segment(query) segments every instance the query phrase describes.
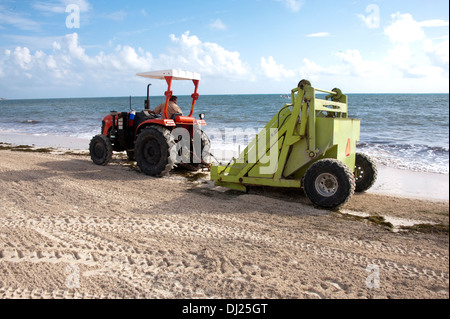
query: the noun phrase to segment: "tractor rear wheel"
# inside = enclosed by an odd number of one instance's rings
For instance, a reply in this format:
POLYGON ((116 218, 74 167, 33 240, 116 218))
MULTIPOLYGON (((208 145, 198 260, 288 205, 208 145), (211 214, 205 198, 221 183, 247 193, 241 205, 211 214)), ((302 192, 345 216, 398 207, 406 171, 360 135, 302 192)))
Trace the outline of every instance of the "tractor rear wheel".
POLYGON ((354 193, 355 187, 355 179, 351 170, 343 163, 335 159, 322 159, 311 165, 306 172, 304 178, 304 191, 313 204, 324 208, 335 209, 347 202, 354 193))
POLYGON ((377 178, 378 172, 376 165, 372 159, 368 155, 360 153, 356 153, 355 168, 355 172, 354 172, 356 184, 355 192, 363 192, 367 190, 372 187, 375 182, 377 178))
POLYGON ((171 171, 175 164, 176 154, 176 150, 174 138, 168 129, 158 126, 152 126, 146 128, 138 135, 135 146, 135 155, 137 164, 141 171, 150 176, 165 176, 171 171))
POLYGON ((91 158, 95 164, 100 165, 106 165, 112 160, 113 148, 112 144, 108 137, 101 135, 96 135, 91 139, 89 147, 90 153, 91 158))

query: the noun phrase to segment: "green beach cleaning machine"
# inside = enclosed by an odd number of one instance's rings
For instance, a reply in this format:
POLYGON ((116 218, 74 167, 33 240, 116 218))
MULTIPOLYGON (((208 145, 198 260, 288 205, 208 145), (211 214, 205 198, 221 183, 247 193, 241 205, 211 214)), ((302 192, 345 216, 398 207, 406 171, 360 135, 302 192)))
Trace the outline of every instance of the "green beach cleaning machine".
POLYGON ((238 156, 230 161, 227 166, 211 165, 211 178, 216 185, 247 192, 249 186, 262 186, 292 188, 302 188, 312 203, 320 207, 335 209, 347 202, 355 192, 364 192, 374 184, 377 176, 377 167, 367 155, 356 152, 356 144, 360 137, 360 120, 348 118, 348 97, 336 88, 330 92, 312 87, 309 81, 303 79, 291 93, 292 103, 284 105, 238 156), (326 95, 324 99, 317 98, 316 94, 326 95))

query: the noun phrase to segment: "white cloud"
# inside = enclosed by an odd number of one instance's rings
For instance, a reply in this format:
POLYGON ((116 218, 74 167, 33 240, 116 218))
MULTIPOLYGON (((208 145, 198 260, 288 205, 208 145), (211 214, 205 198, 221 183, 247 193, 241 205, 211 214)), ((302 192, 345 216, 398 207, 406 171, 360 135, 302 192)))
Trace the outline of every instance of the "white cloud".
POLYGON ((119 46, 112 52, 108 54, 101 52, 96 55, 89 56, 84 48, 79 42, 78 33, 72 33, 53 43, 52 51, 45 53, 41 51, 31 52, 27 47, 17 47, 13 50, 6 50, 4 54, 0 54, 0 68, 3 72, 2 78, 8 77, 8 83, 2 81, 2 86, 7 87, 18 83, 29 86, 30 90, 43 84, 56 88, 76 86, 94 87, 107 80, 112 82, 133 76, 135 72, 150 68, 153 60, 151 54, 140 49, 135 49, 128 46, 119 46))
POLYGON ((60 42, 63 38, 63 36, 46 36, 24 35, 16 35, 5 34, 3 37, 10 40, 11 43, 16 43, 21 46, 27 47, 31 50, 38 50, 36 49, 46 50, 51 49, 54 42, 60 42))
POLYGON ((295 75, 299 75, 303 78, 305 78, 315 82, 327 77, 342 77, 347 76, 355 78, 368 78, 385 74, 386 70, 382 63, 375 61, 365 60, 362 56, 359 50, 353 49, 348 49, 348 50, 336 52, 333 55, 337 61, 337 64, 334 64, 323 66, 315 62, 308 58, 303 58, 298 72, 292 71, 295 75))
POLYGON ((441 27, 449 24, 442 20, 429 20, 421 22, 416 21, 410 14, 403 14, 397 13, 392 16, 392 24, 385 29, 385 32, 394 45, 393 49, 389 51, 389 55, 385 60, 392 63, 394 68, 401 70, 405 76, 418 76, 429 77, 438 75, 437 69, 441 68, 442 74, 448 74, 449 52, 448 30, 446 37, 438 39, 429 39, 426 35, 424 28, 429 27, 441 27))
POLYGON ((420 26, 425 27, 444 27, 449 26, 449 21, 446 21, 438 19, 433 19, 435 20, 428 20, 420 22, 420 26))
POLYGON ((410 46, 406 43, 399 43, 394 45, 393 49, 388 50, 388 55, 385 59, 386 62, 398 68, 403 69, 407 68, 409 62, 407 62, 411 59, 412 55, 412 54, 410 46))
MULTIPOLYGON (((0 29, 4 29, 3 25, 9 25, 21 30, 28 31, 41 31, 41 24, 37 22, 30 18, 28 14, 24 14, 8 8, 4 6, 0 5, 0 29)), ((40 12, 45 15, 58 14, 66 14, 65 10, 68 5, 73 4, 77 5, 81 12, 86 12, 90 10, 91 6, 87 0, 59 0, 57 1, 44 2, 42 1, 36 1, 32 3, 32 7, 40 12)))
POLYGON ((315 81, 319 80, 335 79, 341 81, 350 79, 355 87, 367 87, 379 92, 448 92, 449 76, 449 43, 448 30, 442 30, 448 34, 439 37, 427 38, 426 27, 439 27, 447 25, 447 21, 439 20, 429 20, 421 22, 416 21, 411 14, 406 14, 395 13, 389 25, 384 28, 385 35, 390 42, 390 47, 384 56, 376 55, 372 61, 359 50, 355 49, 348 49, 333 54, 337 62, 326 65, 320 65, 309 59, 303 59, 303 65, 300 70, 302 76, 315 81))
POLYGON ((344 52, 339 52, 335 54, 341 62, 340 66, 343 68, 339 71, 345 74, 353 75, 357 77, 371 77, 387 75, 388 74, 384 65, 380 61, 375 61, 365 60, 362 56, 359 50, 352 49, 354 50, 349 49, 344 52))
POLYGON ((151 69, 154 62, 153 57, 150 52, 146 52, 140 48, 136 49, 129 46, 117 46, 113 53, 108 55, 103 55, 101 60, 96 56, 96 63, 101 62, 105 65, 112 65, 118 70, 125 72, 132 70, 138 71, 151 69))
POLYGON ((324 67, 307 58, 302 59, 302 65, 300 71, 301 77, 309 80, 315 82, 322 78, 322 77, 326 77, 338 75, 343 75, 344 73, 343 67, 341 65, 337 65, 324 67))
POLYGON ((277 64, 275 60, 271 55, 267 59, 263 57, 261 58, 261 62, 260 64, 262 71, 264 75, 276 81, 281 81, 282 79, 295 77, 297 73, 291 70, 287 70, 282 64, 277 64))
POLYGON ((330 35, 328 32, 320 32, 318 33, 308 34, 307 37, 326 37, 330 35))
POLYGON ((10 25, 17 28, 21 30, 30 31, 39 31, 40 26, 37 22, 24 16, 19 13, 12 11, 5 7, 0 5, 0 25, 10 25))
POLYGON ((49 50, 44 51, 33 51, 26 47, 19 46, 12 50, 6 50, 0 53, 0 78, 2 87, 6 90, 10 87, 17 87, 25 85, 32 90, 40 86, 53 87, 56 93, 60 88, 83 87, 89 90, 95 87, 101 89, 105 86, 114 86, 123 90, 126 82, 139 83, 135 73, 144 71, 173 68, 179 68, 201 73, 204 76, 213 76, 220 79, 233 80, 242 79, 251 80, 252 76, 249 67, 241 60, 238 52, 229 51, 215 43, 203 42, 197 37, 186 32, 179 37, 171 34, 172 46, 168 53, 155 57, 151 53, 140 48, 136 48, 126 45, 118 45, 111 51, 106 53, 102 51, 95 54, 88 54, 85 47, 81 44, 77 33, 69 34, 55 41, 49 50))
POLYGON ((211 29, 226 30, 227 28, 227 27, 220 19, 216 19, 216 20, 210 23, 210 25, 209 25, 211 29))
POLYGON ((33 4, 33 7, 37 10, 46 13, 60 14, 65 12, 66 7, 62 6, 61 3, 54 3, 42 2, 38 1, 33 4))
POLYGON ((60 14, 65 13, 66 7, 69 5, 77 5, 81 12, 87 12, 92 8, 88 0, 58 0, 54 1, 36 1, 32 4, 35 9, 45 13, 60 14))
MULTIPOLYGON (((379 92, 405 91, 414 90, 424 92, 446 91, 448 86, 449 43, 448 30, 446 36, 435 35, 432 39, 427 37, 427 28, 444 24, 441 20, 415 21, 411 14, 394 14, 384 30, 390 48, 382 55, 365 56, 364 51, 353 48, 330 54, 328 63, 321 64, 309 57, 299 56, 298 65, 286 66, 277 62, 277 55, 261 57, 252 68, 243 60, 239 52, 228 50, 217 43, 203 41, 188 31, 180 35, 170 34, 171 45, 163 54, 154 57, 151 52, 125 45, 112 46, 105 52, 91 53, 81 42, 77 32, 60 37, 50 37, 45 40, 45 46, 31 46, 34 42, 30 36, 26 45, 22 45, 0 52, 0 80, 3 89, 27 86, 31 90, 40 85, 45 88, 52 87, 57 91, 62 88, 69 90, 74 87, 90 89, 94 88, 103 89, 111 94, 105 87, 115 85, 114 93, 126 91, 126 82, 139 83, 135 76, 136 72, 172 68, 185 69, 200 73, 205 78, 214 78, 214 83, 221 83, 227 88, 231 81, 245 81, 247 89, 252 86, 259 89, 270 82, 269 89, 306 78, 317 83, 319 87, 328 82, 352 81, 352 88, 365 88, 368 93, 372 87, 379 92), (257 77, 273 80, 256 82, 257 77)), ((319 32, 308 36, 327 36, 327 32, 319 32)), ((221 91, 210 84, 212 93, 221 91)))
POLYGON ((434 64, 439 65, 440 65, 447 68, 448 71, 449 61, 449 39, 447 35, 447 38, 440 42, 436 44, 433 43, 433 40, 427 39, 424 43, 424 49, 434 64))
POLYGON ((276 0, 274 1, 281 2, 289 9, 294 12, 299 12, 302 7, 304 3, 304 1, 302 0, 276 0))
POLYGON ((425 39, 425 33, 418 22, 414 20, 411 14, 403 14, 397 13, 392 16, 393 23, 384 29, 385 32, 394 43, 410 43, 421 40, 425 39))
POLYGON ((243 78, 251 74, 248 66, 241 60, 239 52, 235 51, 229 51, 215 43, 207 42, 203 42, 195 35, 191 36, 189 30, 181 35, 181 37, 177 37, 173 34, 170 35, 171 42, 177 45, 171 50, 170 55, 162 55, 160 58, 160 64, 170 67, 193 69, 197 72, 208 75, 212 75, 221 77, 238 78, 243 78))
POLYGON ((300 70, 301 77, 305 79, 307 79, 311 81, 316 81, 321 77, 319 76, 323 75, 327 73, 327 69, 310 60, 306 58, 305 57, 302 61, 302 66, 300 70))
POLYGON ((13 58, 15 63, 20 66, 23 70, 26 70, 30 68, 30 64, 32 59, 29 48, 24 48, 18 47, 14 50, 13 54, 13 58))

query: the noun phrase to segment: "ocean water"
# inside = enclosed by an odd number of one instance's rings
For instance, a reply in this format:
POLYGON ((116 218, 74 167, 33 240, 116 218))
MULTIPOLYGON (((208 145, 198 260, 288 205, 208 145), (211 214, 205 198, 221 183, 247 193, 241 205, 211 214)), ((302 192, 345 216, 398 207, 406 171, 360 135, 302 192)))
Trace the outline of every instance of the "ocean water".
MULTIPOLYGON (((361 119, 361 138, 357 146, 359 151, 369 154, 379 164, 413 171, 449 174, 449 94, 349 94, 349 117, 361 119)), ((89 138, 100 133, 101 119, 112 110, 127 112, 130 108, 130 97, 114 97, 108 98, 41 99, 31 100, 0 100, 0 140, 2 131, 45 136, 58 135, 85 138, 89 138)), ((204 131, 211 133, 212 148, 218 150, 232 150, 237 151, 249 142, 247 135, 256 134, 279 110, 283 105, 290 102, 290 98, 285 93, 271 95, 202 95, 197 102, 194 115, 204 113, 208 125, 204 131), (229 138, 216 134, 217 130, 234 133, 234 138, 229 138)), ((180 106, 185 114, 190 112, 190 96, 178 96, 180 106)), ((131 108, 138 111, 143 109, 145 97, 131 97, 131 108)), ((164 97, 151 97, 151 109, 164 101, 164 97)))

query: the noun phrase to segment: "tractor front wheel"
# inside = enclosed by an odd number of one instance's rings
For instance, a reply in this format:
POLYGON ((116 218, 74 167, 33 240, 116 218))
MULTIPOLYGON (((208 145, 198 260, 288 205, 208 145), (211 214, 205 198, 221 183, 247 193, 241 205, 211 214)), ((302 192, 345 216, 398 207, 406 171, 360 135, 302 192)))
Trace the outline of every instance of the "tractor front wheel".
POLYGON ((360 153, 356 153, 355 168, 355 172, 354 172, 356 184, 355 192, 363 192, 367 190, 372 187, 375 182, 377 178, 378 172, 376 165, 372 159, 368 155, 360 153))
POLYGON ((305 174, 303 183, 305 193, 312 203, 318 206, 329 209, 335 209, 347 202, 354 193, 355 187, 355 179, 353 174, 349 168, 343 163, 335 159, 324 159, 316 162, 309 167, 305 174))
POLYGON ((112 144, 108 137, 101 135, 97 135, 92 138, 89 146, 90 154, 91 158, 95 164, 100 165, 106 165, 112 160, 113 148, 112 144))
POLYGON ((175 141, 170 131, 165 128, 157 126, 152 126, 144 129, 138 136, 135 146, 135 155, 137 164, 141 171, 150 176, 165 176, 171 171, 175 164, 176 152, 175 141))

